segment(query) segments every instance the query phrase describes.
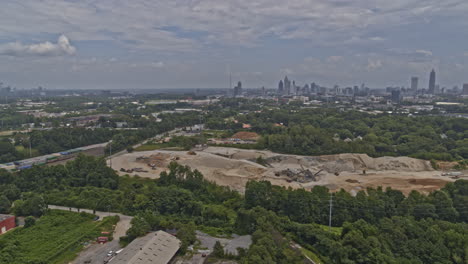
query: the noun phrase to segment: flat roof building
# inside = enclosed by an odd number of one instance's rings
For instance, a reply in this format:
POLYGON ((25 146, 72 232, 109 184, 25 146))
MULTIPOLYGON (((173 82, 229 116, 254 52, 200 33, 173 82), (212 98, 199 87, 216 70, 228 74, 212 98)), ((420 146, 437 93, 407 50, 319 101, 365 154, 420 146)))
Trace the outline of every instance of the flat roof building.
POLYGON ((129 264, 127 263, 136 264, 167 264, 173 258, 180 247, 180 240, 174 236, 163 231, 156 231, 158 232, 153 232, 143 237, 135 239, 116 256, 108 263, 115 264, 129 264))
POLYGON ((10 215, 0 214, 0 234, 1 234, 5 233, 11 229, 16 228, 15 217, 14 215, 10 215))

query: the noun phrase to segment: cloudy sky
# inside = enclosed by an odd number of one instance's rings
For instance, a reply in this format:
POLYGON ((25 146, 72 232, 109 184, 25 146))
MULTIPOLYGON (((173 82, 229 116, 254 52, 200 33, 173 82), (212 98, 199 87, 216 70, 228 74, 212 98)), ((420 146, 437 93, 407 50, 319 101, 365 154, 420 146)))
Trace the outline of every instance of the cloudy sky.
POLYGON ((329 86, 337 84, 344 86, 366 83, 369 87, 408 86, 411 75, 420 77, 421 86, 427 86, 429 71, 435 67, 440 85, 450 87, 468 82, 468 0, 228 0, 2 0, 0 11, 0 81, 19 88, 43 86, 47 88, 82 88, 101 89, 228 87, 228 71, 232 72, 233 79, 242 81, 246 87, 275 87, 280 78, 287 74, 299 84, 312 81, 329 86))

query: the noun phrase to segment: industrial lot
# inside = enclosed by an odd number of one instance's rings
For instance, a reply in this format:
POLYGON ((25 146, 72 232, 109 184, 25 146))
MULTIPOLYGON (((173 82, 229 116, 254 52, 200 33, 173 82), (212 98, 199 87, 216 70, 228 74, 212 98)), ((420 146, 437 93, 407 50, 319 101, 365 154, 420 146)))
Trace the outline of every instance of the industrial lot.
POLYGON ((127 174, 150 178, 158 178, 160 173, 166 170, 170 162, 174 161, 198 170, 208 179, 221 185, 228 186, 239 191, 243 191, 248 180, 267 180, 276 185, 297 188, 311 188, 317 185, 325 186, 336 191, 342 188, 353 193, 371 187, 379 186, 397 188, 407 194, 412 190, 416 190, 427 193, 437 189, 449 182, 453 182, 457 178, 468 176, 465 171, 457 176, 434 170, 428 161, 405 157, 390 157, 372 158, 364 154, 345 154, 311 157, 280 154, 268 151, 247 150, 219 147, 209 147, 199 151, 192 152, 163 150, 136 152, 125 154, 112 159, 114 169, 124 169, 118 173, 122 175, 127 174), (255 161, 261 156, 265 163, 260 164, 255 161))

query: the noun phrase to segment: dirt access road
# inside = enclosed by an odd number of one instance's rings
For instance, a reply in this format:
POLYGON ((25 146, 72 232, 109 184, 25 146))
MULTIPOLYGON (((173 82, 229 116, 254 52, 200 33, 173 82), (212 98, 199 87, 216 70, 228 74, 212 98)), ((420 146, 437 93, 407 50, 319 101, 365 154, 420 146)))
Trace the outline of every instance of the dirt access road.
MULTIPOLYGON (((112 215, 117 215, 120 217, 120 221, 117 224, 113 234, 114 239, 110 242, 104 244, 100 244, 96 243, 91 244, 79 253, 78 257, 70 263, 79 264, 102 264, 106 258, 108 258, 107 254, 111 251, 115 252, 121 248, 119 244, 119 238, 126 235, 127 230, 131 227, 130 223, 133 217, 117 213, 96 211, 94 214, 100 217, 100 221, 105 217, 112 215)), ((88 209, 80 209, 67 207, 51 205, 47 208, 52 209, 68 211, 77 212, 84 212, 93 214, 93 211, 88 209)))

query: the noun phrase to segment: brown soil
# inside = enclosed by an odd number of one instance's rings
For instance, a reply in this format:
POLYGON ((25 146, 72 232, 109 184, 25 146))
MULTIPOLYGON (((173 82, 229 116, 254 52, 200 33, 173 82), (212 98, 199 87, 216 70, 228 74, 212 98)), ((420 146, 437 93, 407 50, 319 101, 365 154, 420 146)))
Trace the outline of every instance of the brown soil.
POLYGON ((359 181, 358 180, 348 179, 347 178, 346 182, 353 183, 359 183, 359 181))
POLYGON ((256 140, 260 137, 259 136, 257 133, 253 132, 238 132, 231 136, 231 138, 233 138, 243 140, 256 140))
MULTIPOLYGON (((404 157, 390 157, 372 158, 364 154, 345 154, 321 156, 307 156, 285 155, 268 151, 246 150, 231 148, 209 147, 202 151, 197 151, 197 155, 191 155, 183 151, 175 151, 161 150, 129 153, 113 159, 113 168, 117 170, 121 168, 128 169, 142 167, 141 164, 156 164, 156 169, 132 174, 150 178, 158 178, 161 172, 167 170, 167 166, 173 159, 182 165, 186 165, 203 173, 204 177, 221 185, 228 186, 241 192, 245 191, 245 184, 250 180, 267 180, 276 185, 288 187, 310 189, 317 185, 326 186, 335 192, 342 188, 351 192, 356 192, 370 187, 375 188, 379 186, 385 188, 389 187, 400 190, 406 194, 414 190, 429 192, 455 180, 448 177, 441 176, 442 172, 433 170, 428 161, 404 157), (285 170, 295 173, 306 170, 311 172, 314 176, 312 180, 305 181, 279 173, 285 170), (263 166, 252 161, 261 155, 267 162, 269 166, 263 166), (361 174, 365 168, 367 174, 361 174), (146 158, 136 160, 141 156, 146 158), (340 176, 335 176, 336 172, 340 176)), ((126 174, 119 171, 121 175, 126 174)))
POLYGON ((458 162, 450 162, 440 161, 438 162, 437 163, 437 164, 440 170, 445 171, 447 171, 453 169, 454 166, 458 165, 458 162))
POLYGON ((447 181, 436 179, 411 179, 407 181, 410 182, 408 183, 415 185, 436 186, 443 187, 447 182, 447 181))

